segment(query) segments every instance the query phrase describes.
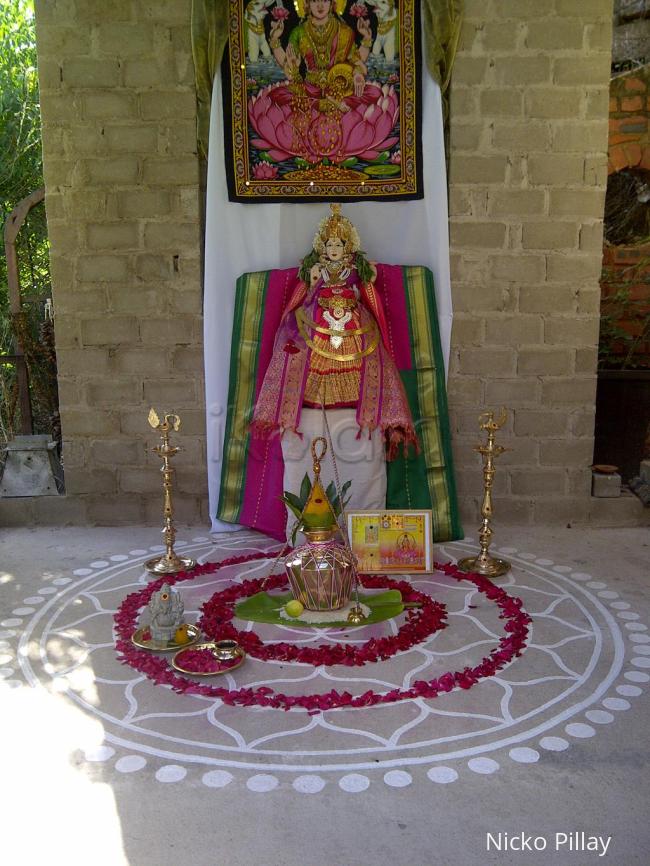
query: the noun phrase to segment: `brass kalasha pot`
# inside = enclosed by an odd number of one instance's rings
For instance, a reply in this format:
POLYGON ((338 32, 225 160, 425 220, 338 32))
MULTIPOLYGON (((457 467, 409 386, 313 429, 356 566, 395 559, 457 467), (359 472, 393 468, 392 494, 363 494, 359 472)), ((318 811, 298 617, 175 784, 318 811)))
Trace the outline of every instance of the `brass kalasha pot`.
POLYGON ((336 610, 345 606, 349 601, 352 589, 354 569, 350 554, 342 544, 334 540, 336 529, 306 530, 307 542, 293 550, 285 559, 285 567, 293 596, 302 603, 306 609, 314 611, 336 610))

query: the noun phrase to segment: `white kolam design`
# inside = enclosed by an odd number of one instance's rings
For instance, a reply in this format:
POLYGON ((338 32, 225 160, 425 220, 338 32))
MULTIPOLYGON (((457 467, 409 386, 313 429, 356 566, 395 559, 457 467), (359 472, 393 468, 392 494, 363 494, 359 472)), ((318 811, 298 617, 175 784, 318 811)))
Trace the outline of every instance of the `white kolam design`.
MULTIPOLYGON (((650 681, 650 636, 638 613, 600 578, 508 546, 495 551, 511 559, 513 571, 496 581, 510 594, 521 597, 533 621, 526 653, 494 676, 465 691, 458 689, 430 701, 419 699, 360 710, 340 709, 312 716, 304 712, 231 707, 201 696, 177 694, 116 661, 112 617, 125 596, 148 583, 142 562, 162 547, 158 545, 96 560, 67 577, 45 580, 37 594, 19 600, 0 630, 0 678, 13 687, 28 685, 63 693, 104 727, 104 742, 82 755, 89 765, 111 766, 120 774, 147 772, 160 784, 176 784, 193 778, 214 789, 242 783, 252 794, 270 794, 281 785, 311 797, 326 789, 338 789, 342 795, 362 793, 375 784, 401 789, 417 781, 445 785, 545 760, 543 755, 567 751, 575 741, 584 744, 631 707, 650 681)), ((304 691, 390 689, 475 664, 496 644, 503 629, 494 606, 471 585, 437 574, 412 578, 416 588, 429 593, 448 607, 449 627, 417 646, 382 663, 334 671, 300 664, 247 661, 245 682, 231 674, 223 678, 231 688, 266 683, 279 692, 288 681, 304 683, 304 691)), ((179 585, 189 622, 196 620, 202 603, 231 580, 265 575, 273 558, 233 566, 179 585)), ((185 553, 202 562, 276 549, 274 543, 249 532, 218 537, 218 545, 206 536, 179 543, 185 553)), ((289 625, 277 628, 275 638, 298 642, 342 640, 341 631, 320 629, 317 637, 289 625)), ((455 560, 475 549, 472 540, 436 546, 437 561, 455 560)), ((347 633, 350 640, 364 641, 363 629, 347 633)))

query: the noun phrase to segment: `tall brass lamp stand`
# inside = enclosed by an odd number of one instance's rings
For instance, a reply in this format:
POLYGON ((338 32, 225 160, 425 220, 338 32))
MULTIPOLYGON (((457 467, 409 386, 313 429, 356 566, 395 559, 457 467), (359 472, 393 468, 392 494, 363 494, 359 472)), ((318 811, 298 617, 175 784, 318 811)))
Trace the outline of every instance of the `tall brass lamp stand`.
POLYGON ((173 574, 193 568, 196 564, 195 560, 177 555, 174 549, 176 534, 173 518, 173 478, 175 471, 171 466, 170 460, 181 448, 170 445, 170 431, 178 432, 182 420, 175 414, 165 414, 162 423, 153 408, 149 412, 148 420, 151 427, 161 433, 160 437, 162 444, 155 447, 151 450, 163 460, 161 471, 163 477, 164 503, 163 509, 164 525, 162 531, 166 550, 163 556, 153 558, 145 562, 145 569, 155 575, 173 574))
POLYGON ((507 449, 502 446, 495 444, 495 434, 505 423, 507 416, 506 410, 502 409, 499 420, 495 420, 493 411, 482 413, 479 417, 479 428, 487 432, 487 442, 483 445, 478 445, 474 449, 482 455, 483 459, 484 491, 481 510, 482 524, 479 530, 480 550, 478 555, 461 559, 457 564, 462 571, 480 574, 489 577, 501 576, 510 570, 511 565, 508 561, 493 557, 488 553, 493 533, 490 524, 493 511, 492 502, 492 489, 495 470, 494 460, 507 449))

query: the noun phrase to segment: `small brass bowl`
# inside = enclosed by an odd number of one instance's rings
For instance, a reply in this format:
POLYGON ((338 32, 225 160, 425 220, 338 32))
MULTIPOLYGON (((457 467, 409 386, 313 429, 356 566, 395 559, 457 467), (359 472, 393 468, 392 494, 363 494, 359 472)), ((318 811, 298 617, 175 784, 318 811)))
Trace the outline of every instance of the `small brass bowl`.
POLYGON ((230 673, 234 671, 243 664, 246 657, 245 651, 239 646, 236 654, 226 660, 216 658, 214 643, 211 642, 207 643, 200 643, 191 647, 185 647, 174 655, 171 660, 171 664, 174 669, 182 673, 200 677, 207 677, 220 675, 230 673), (234 662, 218 670, 193 670, 184 666, 182 662, 183 653, 188 649, 208 651, 218 664, 223 664, 227 661, 232 661, 234 662))
POLYGON ((213 645, 213 654, 219 661, 230 661, 241 657, 242 653, 242 649, 236 641, 231 639, 225 639, 223 640, 215 641, 213 645))

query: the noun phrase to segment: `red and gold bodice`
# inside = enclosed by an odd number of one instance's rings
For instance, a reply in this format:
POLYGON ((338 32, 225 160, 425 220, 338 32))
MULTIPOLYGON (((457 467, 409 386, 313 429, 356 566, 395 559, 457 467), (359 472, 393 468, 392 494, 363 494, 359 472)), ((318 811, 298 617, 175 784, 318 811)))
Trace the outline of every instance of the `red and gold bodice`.
POLYGON ((299 330, 307 345, 311 350, 304 396, 304 405, 319 406, 323 405, 327 408, 356 406, 359 399, 363 360, 377 349, 380 337, 378 328, 373 316, 358 298, 356 290, 348 285, 331 285, 318 289, 311 303, 296 309, 296 317, 299 330))

